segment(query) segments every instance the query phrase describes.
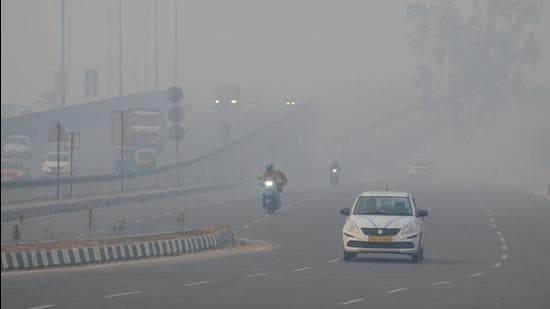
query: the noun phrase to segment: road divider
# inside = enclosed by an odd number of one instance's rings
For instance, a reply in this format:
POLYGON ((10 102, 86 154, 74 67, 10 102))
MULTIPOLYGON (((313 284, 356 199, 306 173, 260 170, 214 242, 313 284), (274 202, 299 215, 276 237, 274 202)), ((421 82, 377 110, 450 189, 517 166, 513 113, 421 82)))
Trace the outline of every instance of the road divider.
POLYGON ((172 256, 218 248, 234 241, 234 236, 231 227, 220 225, 210 227, 181 232, 179 232, 100 239, 78 240, 48 241, 31 243, 9 244, 1 244, 1 271, 26 270, 68 266, 74 266, 122 261, 134 260, 164 256, 172 256))

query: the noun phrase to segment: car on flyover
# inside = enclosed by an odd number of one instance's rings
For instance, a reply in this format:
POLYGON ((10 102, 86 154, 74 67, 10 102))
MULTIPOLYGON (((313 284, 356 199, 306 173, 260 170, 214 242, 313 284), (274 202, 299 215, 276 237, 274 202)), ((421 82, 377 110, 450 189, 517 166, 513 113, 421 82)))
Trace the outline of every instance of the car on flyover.
POLYGON ((23 135, 10 135, 2 145, 2 156, 12 158, 29 158, 31 153, 31 143, 28 137, 23 135))
POLYGON ((360 253, 406 254, 410 256, 412 261, 416 263, 424 258, 424 247, 425 229, 423 219, 429 213, 425 210, 418 209, 415 200, 410 193, 387 191, 368 191, 359 194, 351 210, 347 207, 340 210, 341 214, 347 216, 343 229, 343 255, 345 261, 350 261, 360 253))
POLYGON ((49 179, 56 178, 59 169, 59 177, 69 177, 71 170, 71 163, 70 154, 66 152, 60 152, 58 156, 58 152, 50 152, 44 157, 41 169, 43 179, 49 179), (59 158, 59 166, 58 163, 58 159, 59 158))
POLYGON ((24 165, 24 161, 20 159, 10 158, 1 158, 1 183, 9 182, 30 180, 30 174, 28 170, 24 165))

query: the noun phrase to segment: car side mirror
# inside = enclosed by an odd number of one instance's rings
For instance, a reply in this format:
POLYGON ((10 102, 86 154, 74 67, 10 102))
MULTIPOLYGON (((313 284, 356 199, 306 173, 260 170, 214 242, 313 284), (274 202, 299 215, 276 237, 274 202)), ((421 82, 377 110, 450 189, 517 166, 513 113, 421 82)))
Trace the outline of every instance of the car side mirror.
POLYGON ((417 211, 417 215, 416 216, 420 218, 427 217, 428 215, 428 211, 426 210, 421 209, 417 211))
POLYGON ((348 208, 344 208, 339 211, 340 213, 341 214, 345 216, 349 216, 350 214, 350 209, 348 208))

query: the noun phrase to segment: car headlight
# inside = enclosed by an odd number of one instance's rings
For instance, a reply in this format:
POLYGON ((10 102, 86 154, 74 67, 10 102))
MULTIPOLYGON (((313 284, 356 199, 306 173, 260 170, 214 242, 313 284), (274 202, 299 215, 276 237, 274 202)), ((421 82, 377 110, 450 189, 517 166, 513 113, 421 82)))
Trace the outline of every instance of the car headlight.
POLYGON ((337 173, 339 171, 336 169, 332 169, 333 174, 334 173, 337 173))
POLYGON ((360 231, 356 224, 352 221, 348 221, 344 226, 344 232, 348 234, 359 234, 360 232, 360 231))
POLYGON ((273 181, 269 180, 267 181, 265 181, 264 184, 266 187, 272 187, 273 185, 273 181))
POLYGON ((232 101, 231 99, 231 104, 236 104, 237 102, 237 100, 233 99, 232 101))
POLYGON ((215 104, 219 104, 221 102, 217 99, 215 100, 214 101, 215 104))
POLYGON ((409 223, 411 224, 406 225, 404 229, 403 227, 403 233, 406 234, 411 234, 418 233, 418 228, 416 224, 409 223))

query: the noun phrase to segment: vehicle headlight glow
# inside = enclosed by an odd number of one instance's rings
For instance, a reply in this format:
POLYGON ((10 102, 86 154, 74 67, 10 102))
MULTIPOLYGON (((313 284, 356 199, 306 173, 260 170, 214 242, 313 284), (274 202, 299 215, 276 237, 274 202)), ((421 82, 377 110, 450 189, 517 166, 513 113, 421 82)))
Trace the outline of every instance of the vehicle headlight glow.
POLYGON ((406 228, 403 228, 403 233, 406 234, 411 234, 418 233, 418 229, 416 225, 416 224, 409 223, 409 224, 404 227, 406 228))
POLYGON ((231 104, 236 104, 237 102, 237 100, 233 99, 232 101, 231 99, 231 104))
POLYGON ((338 172, 338 170, 336 169, 332 169, 333 174, 334 173, 338 172))
POLYGON ((269 180, 267 181, 266 182, 265 180, 264 185, 268 187, 272 187, 273 185, 273 181, 269 180))
POLYGON ((344 232, 348 234, 358 234, 360 233, 359 229, 356 224, 352 221, 348 221, 344 226, 344 232))
POLYGON ((215 104, 219 104, 221 102, 217 99, 215 100, 214 101, 215 104))

